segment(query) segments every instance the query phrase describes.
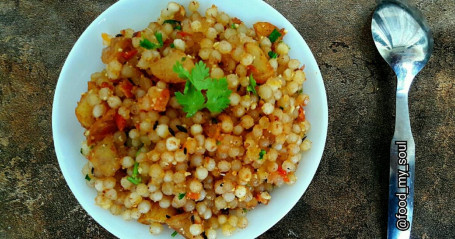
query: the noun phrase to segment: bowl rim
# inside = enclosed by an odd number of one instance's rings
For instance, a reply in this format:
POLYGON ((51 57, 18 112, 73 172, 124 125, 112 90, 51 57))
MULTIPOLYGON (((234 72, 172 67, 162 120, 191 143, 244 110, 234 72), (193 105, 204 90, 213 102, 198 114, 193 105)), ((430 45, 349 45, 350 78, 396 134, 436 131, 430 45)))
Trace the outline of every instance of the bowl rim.
MULTIPOLYGON (((55 89, 52 110, 52 127, 54 146, 60 169, 73 195, 84 210, 98 223, 109 232, 118 237, 125 238, 128 236, 119 232, 117 228, 113 228, 87 208, 79 198, 83 196, 77 193, 75 179, 69 176, 64 167, 63 152, 61 152, 61 143, 58 139, 59 137, 58 132, 61 126, 57 114, 60 108, 60 102, 57 100, 62 97, 61 94, 62 83, 69 70, 69 66, 76 51, 92 29, 106 18, 110 11, 125 4, 135 4, 129 2, 137 2, 145 0, 120 0, 110 6, 94 19, 79 37, 66 58, 59 76, 55 89)), ((328 124, 328 110, 327 97, 323 80, 315 58, 302 36, 294 26, 279 12, 267 3, 261 0, 249 0, 248 2, 255 4, 261 8, 266 7, 268 11, 272 11, 274 15, 278 16, 277 22, 284 23, 291 26, 291 30, 287 25, 286 29, 295 31, 300 39, 297 39, 304 43, 303 47, 308 48, 310 55, 306 54, 307 60, 315 64, 316 74, 319 74, 318 79, 311 79, 316 81, 319 80, 322 87, 319 88, 322 100, 320 107, 322 114, 321 122, 322 128, 318 132, 320 136, 319 148, 316 156, 312 159, 316 165, 313 170, 310 171, 310 175, 306 175, 308 182, 301 191, 298 197, 292 198, 289 203, 292 206, 276 213, 276 220, 267 220, 262 222, 264 230, 256 233, 252 236, 256 237, 264 233, 281 220, 296 204, 299 201, 313 179, 319 166, 324 150, 327 136, 328 124)), ((222 5, 221 0, 216 0, 212 3, 218 6, 222 5)), ((173 0, 183 5, 182 2, 188 2, 188 0, 173 0)), ((154 18, 150 17, 147 21, 154 21, 154 18)), ((234 2, 241 2, 241 0, 230 0, 234 2)), ((243 231, 248 230, 250 226, 242 230, 243 231)), ((236 231, 235 236, 240 231, 236 231)), ((227 12, 224 8, 222 10, 227 12)), ((202 0, 200 2, 207 1, 202 0)))

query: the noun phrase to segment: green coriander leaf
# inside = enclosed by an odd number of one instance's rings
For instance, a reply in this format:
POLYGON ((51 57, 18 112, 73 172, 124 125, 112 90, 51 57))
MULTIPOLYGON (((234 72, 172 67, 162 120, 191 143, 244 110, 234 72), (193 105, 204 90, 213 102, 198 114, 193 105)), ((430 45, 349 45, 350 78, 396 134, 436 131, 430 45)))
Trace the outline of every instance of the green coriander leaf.
POLYGON ((256 83, 255 79, 253 78, 252 73, 249 77, 249 85, 247 86, 247 90, 248 92, 252 92, 253 94, 257 95, 256 89, 255 88, 257 84, 256 83))
POLYGON ((137 184, 141 183, 141 179, 140 178, 138 179, 139 178, 134 178, 130 176, 126 178, 128 179, 127 180, 136 185, 139 185, 137 184))
POLYGON ((141 153, 140 150, 140 149, 136 152, 135 157, 136 157, 141 153))
POLYGON ((231 28, 234 29, 236 29, 237 28, 235 24, 233 24, 235 23, 231 24, 231 28))
POLYGON ((185 197, 186 193, 181 193, 178 195, 178 199, 181 200, 185 197))
POLYGON ((150 40, 143 38, 140 42, 140 46, 144 48, 149 50, 157 48, 157 45, 151 42, 150 40))
POLYGON ((164 43, 163 42, 162 37, 162 33, 158 32, 155 32, 155 36, 159 44, 159 47, 162 47, 164 43))
POLYGON ((85 177, 85 178, 87 181, 91 181, 91 179, 87 173, 85 177))
POLYGON ((170 46, 171 48, 175 48, 175 47, 174 43, 171 43, 170 46))
POLYGON ((132 177, 133 175, 133 177, 137 177, 138 175, 138 169, 139 163, 137 162, 135 162, 133 169, 132 177))
POLYGON ((159 32, 155 32, 155 36, 157 41, 158 41, 159 45, 156 44, 145 38, 143 38, 140 42, 140 46, 149 50, 159 48, 163 46, 162 34, 159 32))
POLYGON ((282 36, 282 34, 276 29, 274 29, 270 35, 268 37, 273 44, 278 38, 282 36))
POLYGON ((173 237, 174 237, 178 234, 177 231, 175 231, 170 235, 173 237))
POLYGON ((177 62, 173 67, 173 71, 178 74, 180 78, 187 80, 183 94, 180 92, 176 92, 175 95, 178 103, 183 106, 183 110, 187 113, 187 117, 190 117, 200 110, 206 108, 213 113, 219 113, 229 106, 230 102, 229 98, 231 91, 229 90, 226 78, 215 80, 210 78, 209 70, 204 62, 200 60, 195 66, 190 73, 184 68, 181 62, 177 62), (207 97, 204 97, 203 90, 205 91, 207 97))
POLYGON ((181 106, 182 104, 183 110, 187 113, 187 117, 191 117, 192 116, 198 111, 204 108, 204 105, 205 99, 202 93, 201 92, 196 90, 192 84, 188 81, 187 82, 184 94, 180 92, 176 92, 175 94, 177 101, 181 106))
POLYGON ((141 178, 138 174, 140 173, 138 173, 138 169, 139 163, 137 162, 136 161, 133 168, 133 172, 131 176, 127 177, 127 180, 136 185, 142 182, 141 178))
POLYGON ((276 52, 270 51, 269 50, 268 55, 271 59, 274 59, 278 57, 278 54, 276 52))
POLYGON ((221 143, 221 142, 217 140, 216 143, 218 145, 222 144, 221 143))
POLYGON ((212 85, 208 89, 206 93, 207 99, 205 106, 207 108, 213 113, 219 113, 221 112, 229 106, 230 102, 229 97, 231 94, 231 90, 228 89, 228 84, 226 78, 221 78, 223 79, 216 80, 212 80, 212 85))
POLYGON ((169 19, 167 21, 166 19, 163 23, 163 24, 168 23, 172 25, 174 29, 182 30, 180 29, 182 29, 181 26, 181 22, 177 20, 169 19))
POLYGON ((267 152, 263 149, 262 148, 259 154, 259 160, 262 160, 264 156, 266 153, 267 152))
POLYGON ((177 61, 175 65, 174 63, 173 70, 176 74, 177 73, 180 78, 189 80, 190 78, 190 73, 185 69, 180 61, 177 61))
POLYGON ((211 79, 207 79, 210 75, 209 70, 206 65, 203 61, 199 61, 192 70, 191 72, 191 76, 190 80, 197 90, 207 90, 210 86, 213 83, 209 80, 211 79))
POLYGON ((244 213, 247 213, 249 211, 245 208, 242 209, 244 213))
POLYGON ((188 80, 187 79, 184 90, 184 94, 188 94, 187 93, 190 88, 190 86, 192 86, 191 82, 188 80))
POLYGON ((81 147, 80 152, 83 156, 83 149, 81 147))
POLYGON ((163 23, 163 24, 168 23, 172 25, 181 24, 181 22, 177 20, 171 19, 167 19, 169 20, 165 20, 163 23))

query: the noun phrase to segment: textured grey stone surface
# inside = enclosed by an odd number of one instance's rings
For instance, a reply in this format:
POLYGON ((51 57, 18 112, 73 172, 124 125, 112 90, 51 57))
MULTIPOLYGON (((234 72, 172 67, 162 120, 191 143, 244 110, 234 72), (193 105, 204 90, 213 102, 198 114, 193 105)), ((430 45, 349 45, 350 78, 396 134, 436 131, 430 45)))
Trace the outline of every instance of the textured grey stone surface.
MULTIPOLYGON (((293 23, 305 39, 315 55, 324 78, 329 104, 329 128, 326 148, 319 168, 308 190, 291 212, 260 238, 385 238, 389 143, 393 133, 394 113, 394 75, 375 50, 370 34, 370 20, 376 1, 294 0, 285 1, 266 0, 293 23)), ((59 169, 53 146, 51 130, 51 106, 54 89, 63 63, 73 44, 93 19, 116 1, 108 0, 98 1, 4 0, 0 2, 0 238, 115 238, 96 223, 79 205, 67 186, 59 169)), ((455 79, 455 2, 451 0, 413 0, 427 18, 434 33, 435 43, 434 55, 411 87, 410 106, 411 119, 416 145, 415 215, 412 234, 412 238, 455 238, 454 164, 455 152, 455 79)))

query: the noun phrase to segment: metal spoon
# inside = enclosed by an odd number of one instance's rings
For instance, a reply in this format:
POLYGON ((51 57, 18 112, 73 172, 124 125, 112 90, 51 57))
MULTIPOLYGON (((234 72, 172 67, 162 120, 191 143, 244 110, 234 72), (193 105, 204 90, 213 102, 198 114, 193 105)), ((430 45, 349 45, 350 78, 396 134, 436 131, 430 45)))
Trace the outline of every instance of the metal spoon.
POLYGON ((433 47, 433 37, 427 24, 418 10, 409 6, 405 1, 393 1, 389 0, 380 2, 373 15, 371 29, 375 44, 380 54, 393 69, 397 76, 396 111, 395 130, 391 145, 390 158, 390 168, 388 214, 388 230, 387 234, 389 239, 401 238, 409 238, 410 234, 413 215, 414 179, 415 173, 415 145, 410 125, 408 106, 408 92, 413 79, 427 63, 431 55, 433 47))

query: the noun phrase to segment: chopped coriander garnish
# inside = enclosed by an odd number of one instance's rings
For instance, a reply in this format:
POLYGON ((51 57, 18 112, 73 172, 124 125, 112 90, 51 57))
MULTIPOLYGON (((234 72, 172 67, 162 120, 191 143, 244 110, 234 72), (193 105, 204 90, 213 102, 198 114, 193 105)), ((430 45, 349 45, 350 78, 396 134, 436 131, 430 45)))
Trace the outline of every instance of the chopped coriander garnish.
POLYGON ((140 183, 141 183, 142 179, 141 178, 138 174, 140 173, 138 173, 138 169, 139 163, 137 162, 136 161, 133 168, 133 172, 131 176, 127 177, 127 180, 136 185, 140 183))
POLYGON ((186 193, 181 193, 178 195, 178 199, 181 200, 185 197, 186 193))
POLYGON ((252 92, 253 94, 257 95, 256 89, 255 88, 257 84, 256 83, 255 79, 253 78, 252 73, 249 77, 249 85, 247 86, 247 90, 248 92, 252 92))
POLYGON ((85 178, 87 181, 91 181, 91 179, 87 173, 85 177, 85 178))
POLYGON ((155 32, 155 36, 157 40, 160 45, 160 47, 162 47, 164 43, 163 42, 162 37, 162 33, 158 32, 155 32))
POLYGON ((237 28, 236 24, 232 23, 231 26, 232 29, 237 29, 237 28))
POLYGON ((135 157, 137 157, 141 152, 142 147, 140 148, 139 148, 135 154, 135 157))
POLYGON ((248 210, 245 208, 242 209, 245 214, 248 210))
POLYGON ((140 46, 142 47, 151 50, 149 49, 154 49, 156 48, 156 44, 153 43, 147 39, 143 38, 140 42, 140 46))
POLYGON ((191 81, 187 81, 183 95, 181 92, 175 92, 175 95, 178 103, 183 106, 183 110, 187 113, 186 117, 192 117, 197 111, 202 110, 205 106, 205 98, 201 91, 199 91, 189 82, 191 81))
POLYGON ((140 42, 140 46, 149 50, 159 48, 163 46, 162 34, 156 31, 155 36, 159 44, 158 45, 145 38, 143 38, 140 42))
POLYGON ((270 51, 269 50, 268 55, 271 59, 274 59, 278 57, 278 54, 276 52, 270 51))
POLYGON ((264 156, 266 153, 267 152, 263 149, 262 148, 259 154, 259 160, 262 160, 264 156))
MULTIPOLYGON (((186 83, 183 94, 180 92, 176 92, 175 95, 179 104, 183 106, 183 111, 187 112, 187 117, 191 117, 198 111, 206 108, 213 113, 219 113, 229 106, 230 102, 229 97, 232 91, 228 89, 228 84, 226 78, 217 79, 213 79, 208 76, 210 76, 209 69, 203 61, 196 63, 194 68, 189 72, 184 68, 181 62, 177 61, 173 67, 173 71, 178 74, 181 79, 186 79, 186 83), (205 97, 202 92, 205 91, 205 97)), ((181 61, 184 61, 183 57, 181 61)))
POLYGON ((177 231, 175 231, 170 235, 173 237, 174 237, 178 234, 177 231))
POLYGON ((274 29, 270 35, 268 37, 273 44, 278 38, 282 36, 282 34, 276 29, 274 29))
POLYGON ((174 43, 171 43, 170 46, 171 48, 175 48, 175 47, 174 43))
POLYGON ((167 19, 169 20, 165 20, 163 23, 163 24, 168 23, 172 25, 174 29, 182 30, 181 29, 181 22, 177 20, 171 19, 167 19))
POLYGON ((217 140, 216 143, 218 145, 222 144, 221 143, 221 142, 217 140))
POLYGON ((83 153, 83 149, 81 147, 80 152, 82 155, 83 153))
POLYGON ((163 24, 168 23, 172 25, 179 24, 181 24, 181 22, 177 20, 172 19, 168 19, 164 21, 163 24))

